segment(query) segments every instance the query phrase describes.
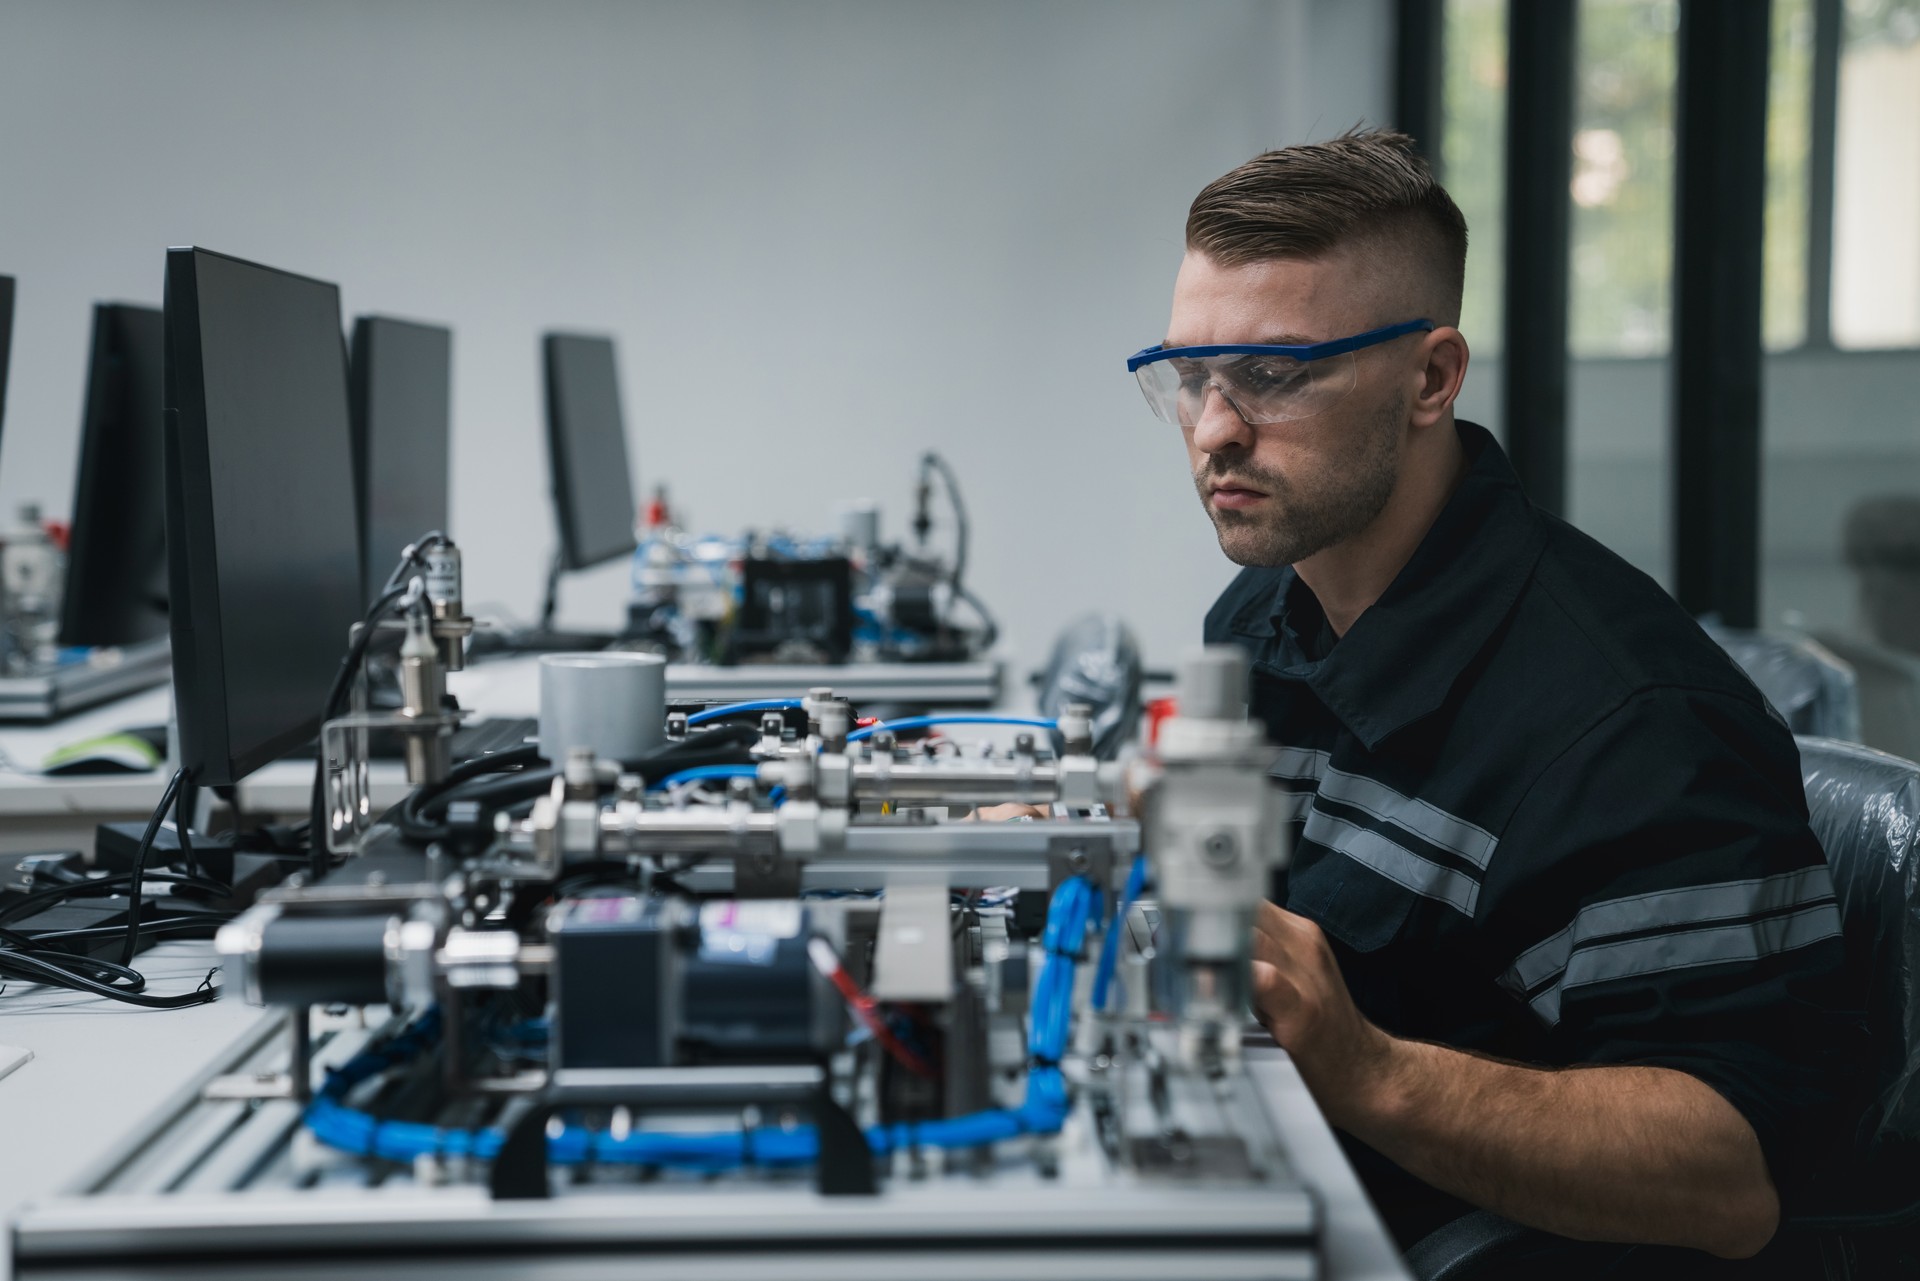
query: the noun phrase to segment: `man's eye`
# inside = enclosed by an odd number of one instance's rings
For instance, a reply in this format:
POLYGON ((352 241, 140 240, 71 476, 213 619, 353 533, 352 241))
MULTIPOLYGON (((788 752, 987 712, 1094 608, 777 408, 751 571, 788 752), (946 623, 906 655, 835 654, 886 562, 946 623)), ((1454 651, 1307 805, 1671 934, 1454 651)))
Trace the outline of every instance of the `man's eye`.
POLYGON ((1249 386, 1271 391, 1283 389, 1301 378, 1304 373, 1304 366, 1294 362, 1255 361, 1243 366, 1237 373, 1240 380, 1249 386))
POLYGON ((1206 368, 1197 362, 1185 361, 1171 361, 1171 366, 1179 381, 1180 387, 1186 391, 1194 391, 1205 386, 1209 378, 1206 368))

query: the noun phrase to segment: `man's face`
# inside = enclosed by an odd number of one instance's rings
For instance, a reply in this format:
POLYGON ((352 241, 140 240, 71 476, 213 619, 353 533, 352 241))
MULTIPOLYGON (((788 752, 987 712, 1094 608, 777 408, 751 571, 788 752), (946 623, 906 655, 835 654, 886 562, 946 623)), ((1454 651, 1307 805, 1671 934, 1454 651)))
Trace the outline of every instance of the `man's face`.
MULTIPOLYGON (((1406 422, 1405 383, 1395 376, 1403 352, 1390 344, 1357 352, 1354 389, 1331 408, 1311 418, 1256 426, 1245 423, 1220 394, 1209 391, 1197 423, 1183 431, 1195 483, 1227 558, 1244 566, 1276 566, 1297 563, 1366 529, 1383 510, 1395 489, 1406 422)), ((1414 317, 1379 314, 1393 305, 1346 250, 1313 261, 1274 260, 1227 268, 1196 252, 1186 254, 1176 282, 1167 345, 1300 344, 1338 339, 1414 317)))

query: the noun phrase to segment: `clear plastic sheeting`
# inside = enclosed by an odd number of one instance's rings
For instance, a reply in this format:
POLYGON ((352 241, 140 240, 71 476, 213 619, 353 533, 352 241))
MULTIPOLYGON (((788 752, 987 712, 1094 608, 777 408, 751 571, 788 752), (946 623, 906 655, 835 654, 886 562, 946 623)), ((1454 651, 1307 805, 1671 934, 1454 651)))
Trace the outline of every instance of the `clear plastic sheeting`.
POLYGON ((1862 1136, 1869 1150, 1883 1148, 1890 1142, 1920 1143, 1920 950, 1920 785, 1920 765, 1856 744, 1803 736, 1798 740, 1812 827, 1826 852, 1842 912, 1848 950, 1855 967, 1869 977, 1868 1020, 1876 1058, 1875 1081, 1881 1086, 1864 1121, 1862 1136))
POLYGON ((1702 627, 1739 665, 1795 733, 1858 743, 1861 738, 1859 697, 1854 670, 1825 647, 1810 639, 1732 628, 1710 618, 1701 620, 1702 627))
POLYGON ((1089 614, 1068 625, 1055 644, 1040 683, 1039 706, 1042 715, 1057 720, 1072 702, 1091 705, 1095 756, 1110 761, 1132 736, 1142 711, 1143 664, 1137 639, 1118 617, 1089 614))

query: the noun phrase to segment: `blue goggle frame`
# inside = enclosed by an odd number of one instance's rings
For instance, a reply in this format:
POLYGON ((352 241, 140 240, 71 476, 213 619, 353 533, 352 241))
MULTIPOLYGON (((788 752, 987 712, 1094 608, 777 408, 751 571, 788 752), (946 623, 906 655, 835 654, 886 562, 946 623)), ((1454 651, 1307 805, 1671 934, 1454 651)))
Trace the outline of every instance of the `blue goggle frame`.
POLYGON ((1246 344, 1207 345, 1168 348, 1161 344, 1147 348, 1127 358, 1127 371, 1136 372, 1143 366, 1172 358, 1198 358, 1222 355, 1276 355, 1306 362, 1349 353, 1386 342, 1413 332, 1430 331, 1438 327, 1431 320, 1418 319, 1373 330, 1349 337, 1302 345, 1246 344))

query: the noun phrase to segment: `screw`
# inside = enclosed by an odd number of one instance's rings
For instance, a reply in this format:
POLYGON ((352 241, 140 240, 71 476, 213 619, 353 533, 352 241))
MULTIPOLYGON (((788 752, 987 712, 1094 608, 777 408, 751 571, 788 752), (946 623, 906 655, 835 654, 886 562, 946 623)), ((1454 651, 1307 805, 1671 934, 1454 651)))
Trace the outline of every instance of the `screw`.
POLYGON ((1232 832, 1221 831, 1208 836, 1203 843, 1201 852, 1204 860, 1214 868, 1222 870, 1232 867, 1238 860, 1239 856, 1238 844, 1232 832))
POLYGON ((1090 866, 1090 861, 1086 852, 1083 848, 1075 848, 1071 849, 1067 857, 1068 866, 1074 874, 1083 874, 1087 872, 1090 866))

